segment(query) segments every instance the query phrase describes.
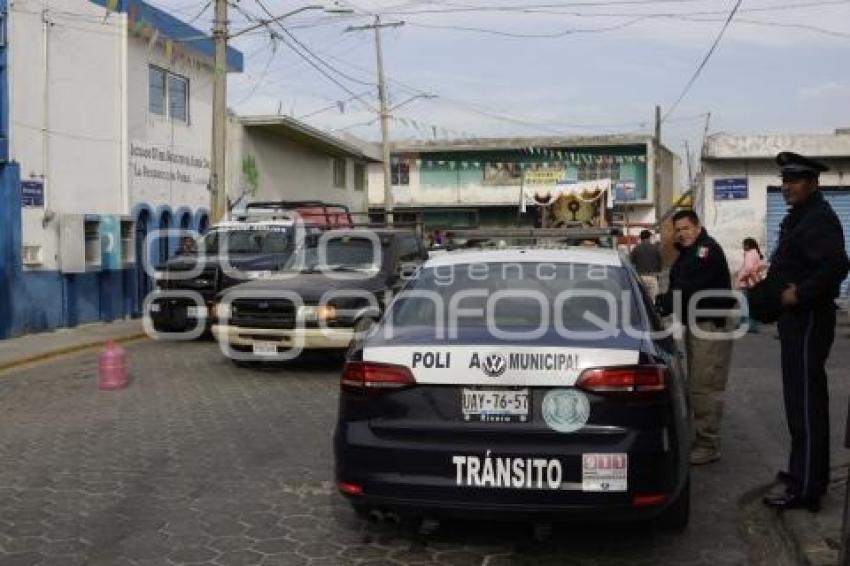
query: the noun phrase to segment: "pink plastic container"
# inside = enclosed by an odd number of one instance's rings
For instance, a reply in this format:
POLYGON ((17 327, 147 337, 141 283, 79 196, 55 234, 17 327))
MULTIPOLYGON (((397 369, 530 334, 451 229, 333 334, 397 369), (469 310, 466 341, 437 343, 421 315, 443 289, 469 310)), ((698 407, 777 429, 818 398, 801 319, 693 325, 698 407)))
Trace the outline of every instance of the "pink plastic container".
POLYGON ((127 386, 127 378, 126 357, 125 350, 112 341, 109 341, 99 355, 99 389, 104 390, 114 390, 123 388, 127 386))

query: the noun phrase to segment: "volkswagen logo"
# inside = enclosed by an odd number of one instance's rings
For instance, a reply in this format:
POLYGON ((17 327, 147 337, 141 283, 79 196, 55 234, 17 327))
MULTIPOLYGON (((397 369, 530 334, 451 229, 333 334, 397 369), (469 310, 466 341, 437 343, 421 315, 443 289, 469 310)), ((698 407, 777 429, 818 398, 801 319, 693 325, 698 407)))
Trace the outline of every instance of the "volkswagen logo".
POLYGON ((263 309, 268 309, 270 305, 269 306, 269 302, 265 301, 262 301, 257 304, 258 308, 263 309))
POLYGON ((504 356, 498 353, 491 353, 485 357, 482 365, 482 369, 487 376, 494 377, 499 377, 507 370, 507 362, 504 356))

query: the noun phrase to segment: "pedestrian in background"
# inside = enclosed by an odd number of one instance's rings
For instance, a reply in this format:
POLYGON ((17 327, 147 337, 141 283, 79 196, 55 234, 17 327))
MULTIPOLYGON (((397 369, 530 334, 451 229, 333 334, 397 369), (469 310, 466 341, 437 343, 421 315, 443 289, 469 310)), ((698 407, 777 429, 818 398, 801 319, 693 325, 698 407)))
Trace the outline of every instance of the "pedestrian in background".
POLYGON ((640 243, 630 252, 630 259, 636 270, 650 298, 654 301, 659 293, 659 278, 662 268, 662 263, 661 256, 658 244, 652 242, 652 233, 648 230, 642 230, 640 234, 640 243))
POLYGON ((727 335, 731 328, 730 318, 716 315, 691 317, 692 309, 711 310, 730 310, 737 304, 733 297, 705 297, 691 305, 691 298, 700 291, 719 291, 731 293, 731 277, 724 251, 701 225, 697 214, 690 210, 681 210, 673 215, 676 244, 679 254, 671 268, 668 291, 658 299, 661 315, 673 314, 677 292, 681 294, 682 321, 686 328, 685 340, 691 402, 694 416, 695 437, 689 461, 695 465, 709 464, 720 459, 720 431, 725 391, 731 359, 732 341, 727 335), (690 321, 695 317, 694 323, 702 332, 711 333, 710 337, 696 335, 690 321))
POLYGON ((180 242, 180 246, 177 252, 177 255, 188 255, 196 253, 197 250, 196 245, 195 238, 191 236, 183 236, 180 242))
MULTIPOLYGON (((736 275, 735 282, 735 288, 741 290, 746 290, 753 287, 764 278, 767 266, 758 244, 754 238, 745 238, 742 243, 744 254, 742 263, 736 275)), ((757 332, 757 321, 750 317, 745 317, 742 322, 750 327, 748 332, 753 333, 757 332)))
POLYGON ((763 503, 778 510, 801 508, 817 513, 829 482, 830 459, 829 446, 829 409, 827 379, 825 365, 835 336, 836 308, 834 300, 838 297, 841 283, 850 269, 840 220, 819 190, 819 174, 829 169, 822 164, 792 152, 781 152, 776 159, 781 169, 783 197, 790 208, 780 227, 780 236, 763 286, 774 296, 768 302, 779 311, 776 315, 780 339, 784 400, 791 442, 788 470, 777 475, 785 486, 784 492, 766 496, 763 503))

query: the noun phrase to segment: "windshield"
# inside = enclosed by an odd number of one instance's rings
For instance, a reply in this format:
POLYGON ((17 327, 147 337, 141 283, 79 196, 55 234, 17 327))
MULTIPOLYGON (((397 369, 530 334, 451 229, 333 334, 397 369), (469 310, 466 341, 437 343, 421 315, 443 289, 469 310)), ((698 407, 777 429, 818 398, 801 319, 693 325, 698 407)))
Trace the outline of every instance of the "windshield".
POLYGON ((238 254, 284 253, 290 251, 291 243, 291 227, 265 227, 247 226, 243 228, 216 229, 207 234, 204 238, 205 250, 207 254, 231 253, 238 254))
POLYGON ((626 271, 619 267, 580 264, 524 262, 450 265, 425 268, 406 291, 410 296, 401 296, 393 305, 390 319, 395 327, 434 326, 441 324, 477 328, 536 328, 560 325, 568 330, 593 332, 608 324, 621 328, 625 318, 633 328, 642 326, 626 271))
POLYGON ((286 269, 290 271, 378 271, 383 257, 387 251, 386 245, 377 248, 373 239, 358 237, 328 238, 323 245, 313 244, 307 246, 303 255, 299 254, 291 259, 286 269))

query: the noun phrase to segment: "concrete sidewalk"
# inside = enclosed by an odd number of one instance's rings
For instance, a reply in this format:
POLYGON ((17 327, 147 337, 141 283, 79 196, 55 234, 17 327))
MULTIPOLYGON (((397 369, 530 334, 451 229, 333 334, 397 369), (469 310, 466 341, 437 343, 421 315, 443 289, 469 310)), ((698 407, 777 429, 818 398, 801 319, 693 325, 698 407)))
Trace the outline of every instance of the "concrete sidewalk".
POLYGON ((846 465, 833 468, 831 480, 827 495, 823 500, 824 506, 820 513, 814 514, 801 510, 777 513, 777 518, 780 532, 792 542, 798 563, 811 566, 837 565, 841 543, 842 516, 846 490, 848 469, 846 465))
POLYGON ((62 355, 104 345, 109 340, 121 343, 139 339, 146 337, 140 318, 132 320, 120 320, 109 323, 97 323, 82 325, 72 328, 64 328, 49 332, 32 334, 0 341, 0 372, 17 367, 62 355))

